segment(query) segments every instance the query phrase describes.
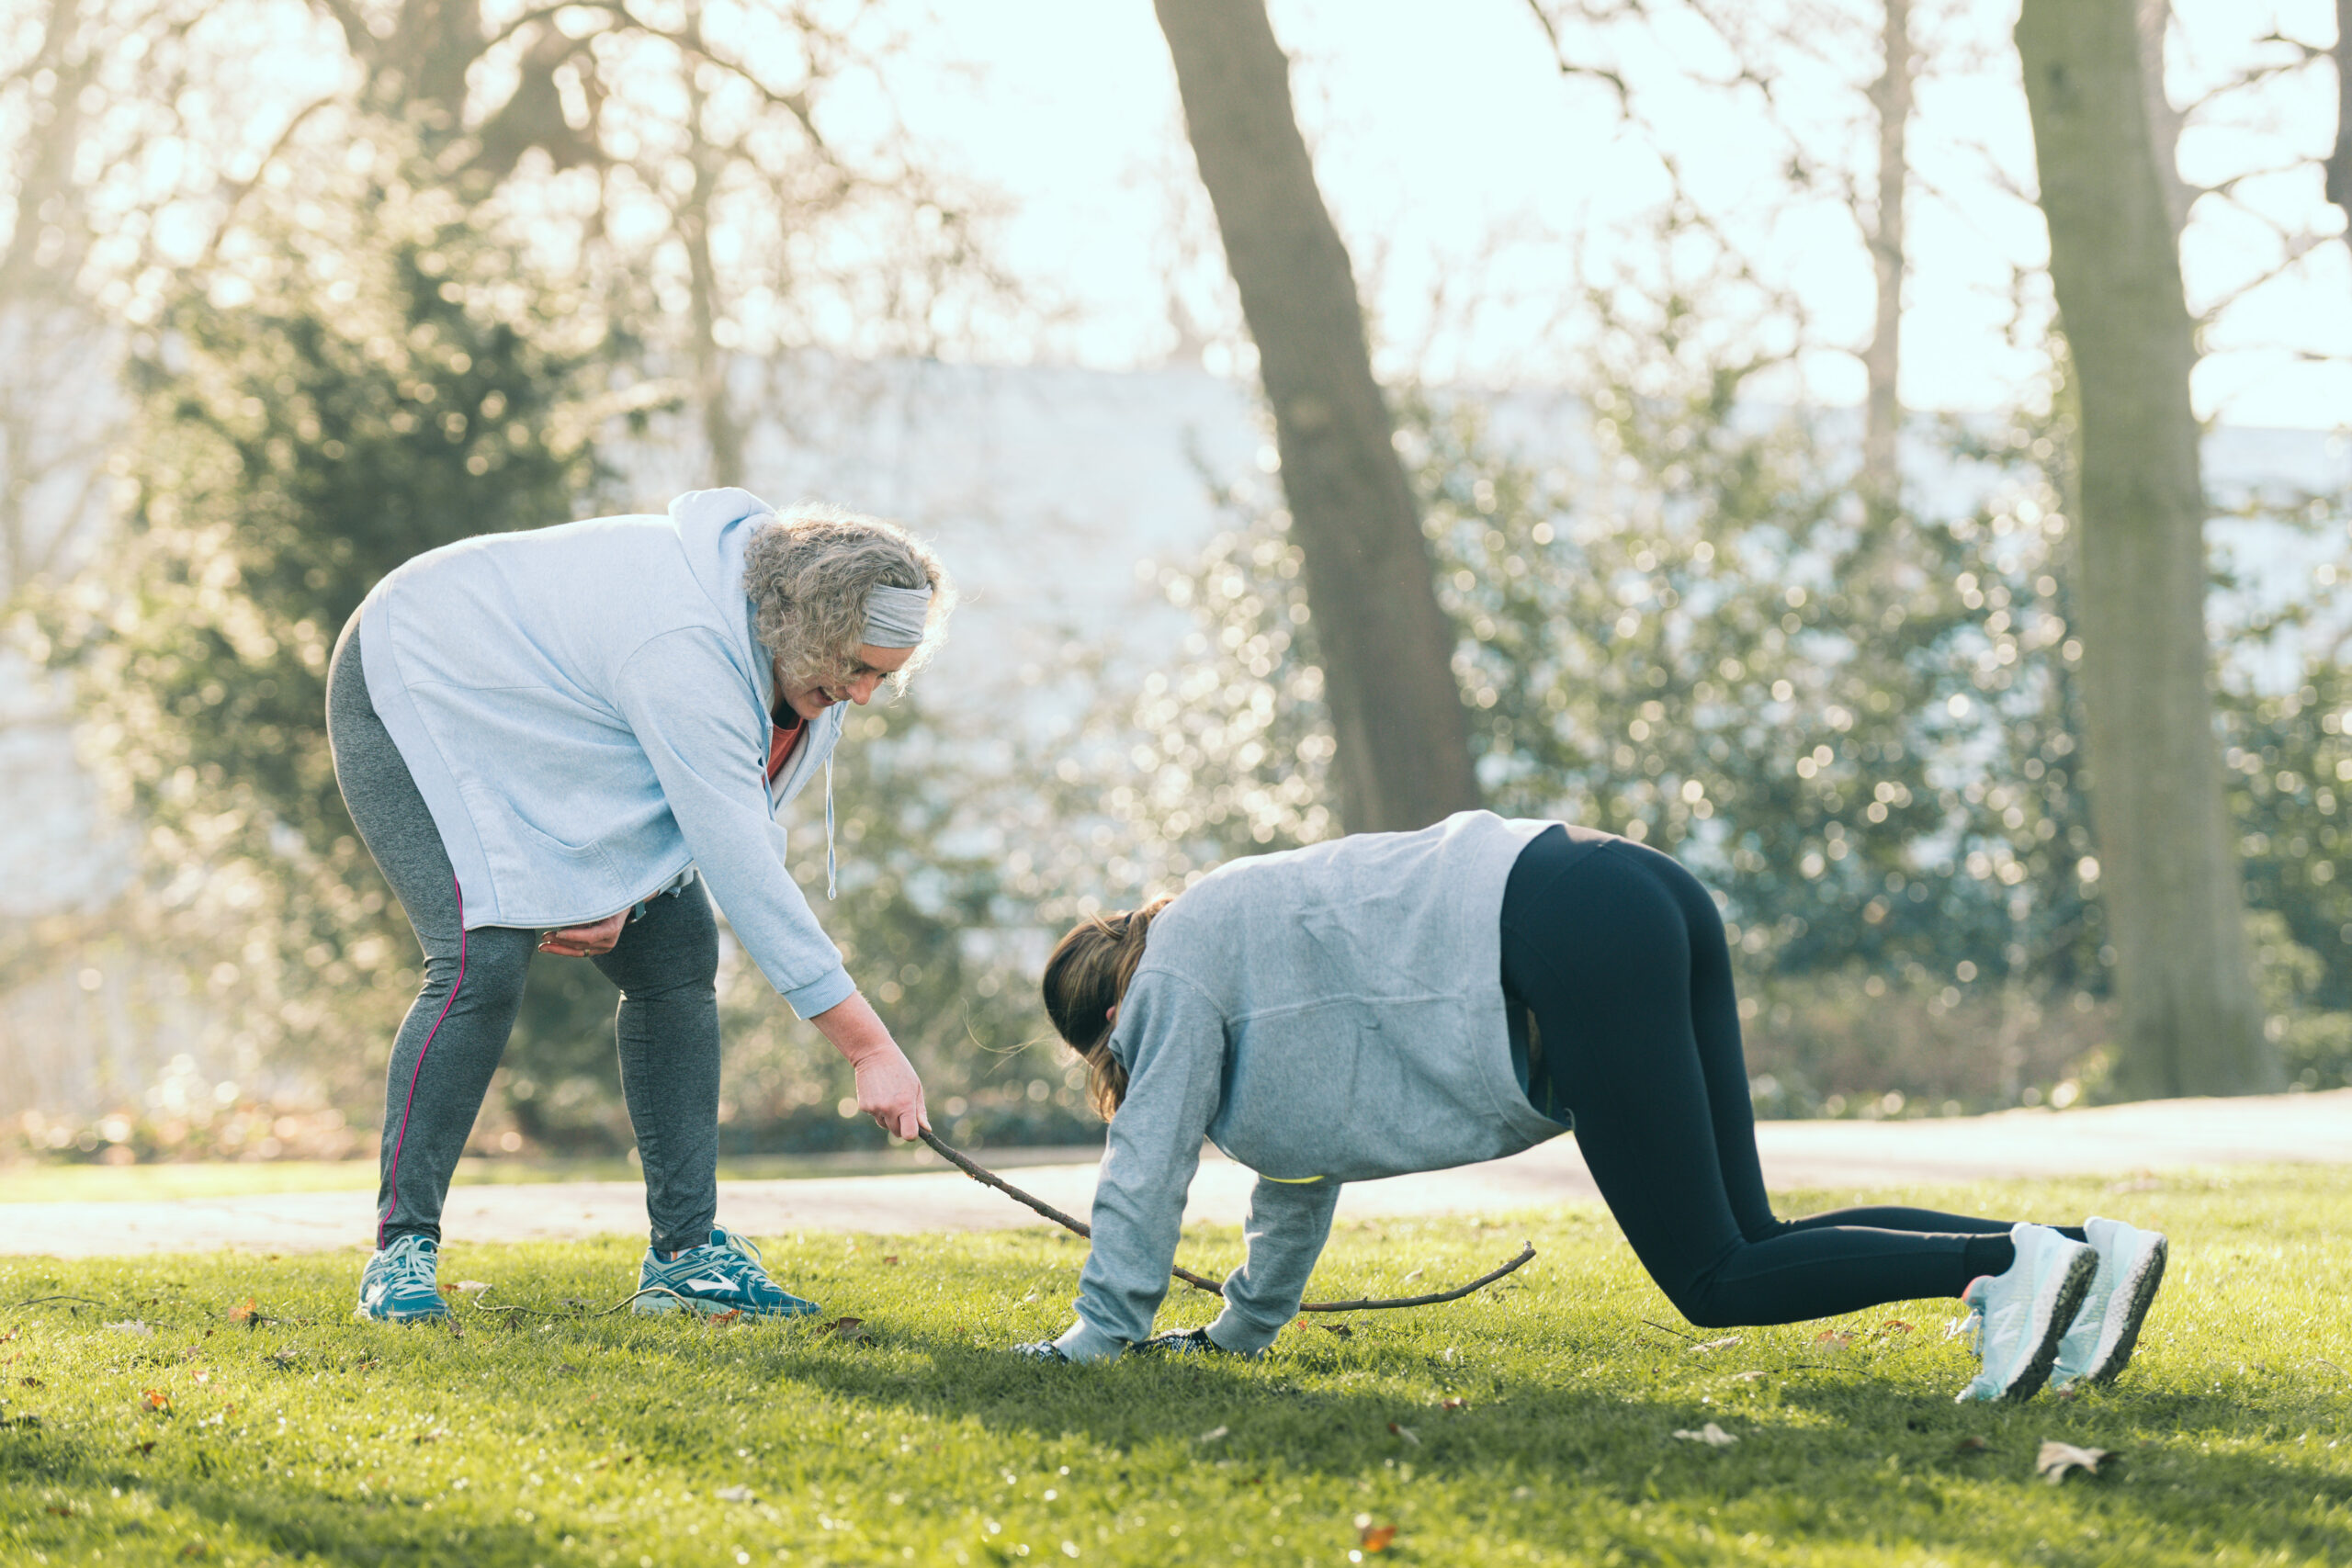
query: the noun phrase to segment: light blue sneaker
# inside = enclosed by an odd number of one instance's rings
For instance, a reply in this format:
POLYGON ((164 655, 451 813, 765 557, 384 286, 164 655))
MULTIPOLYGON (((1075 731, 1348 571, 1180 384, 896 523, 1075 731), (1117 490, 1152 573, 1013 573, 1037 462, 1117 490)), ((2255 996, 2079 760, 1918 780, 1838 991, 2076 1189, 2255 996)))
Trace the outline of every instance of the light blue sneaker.
POLYGON ((712 1316, 737 1311, 746 1316, 786 1317, 813 1314, 820 1311, 818 1303, 791 1295, 779 1288, 762 1267, 757 1247, 735 1233, 714 1227, 708 1243, 684 1250, 673 1260, 650 1248, 641 1263, 638 1293, 631 1305, 639 1314, 661 1314, 683 1309, 712 1316))
POLYGON ((436 1290, 437 1245, 432 1238, 408 1234, 373 1254, 363 1273, 355 1316, 365 1320, 401 1324, 449 1319, 451 1310, 436 1290))
POLYGON ((1983 1365, 1979 1374, 1956 1396, 1958 1401, 2022 1401, 2040 1390, 2055 1363, 2059 1344, 2080 1307, 2098 1270, 2098 1254, 2093 1247, 2070 1241, 2051 1227, 2021 1223, 2011 1229, 2016 1258, 2007 1272, 1972 1280, 1962 1298, 1972 1310, 1976 1347, 1983 1365))
POLYGON ((2140 1229, 2124 1223, 2093 1217, 2086 1222, 2085 1232, 2098 1258, 2095 1279, 2059 1348, 2053 1376, 2060 1388, 2077 1383, 2100 1384, 2113 1380, 2128 1364, 2147 1313, 2159 1288, 2166 1262, 2168 1245, 2164 1234, 2140 1229))

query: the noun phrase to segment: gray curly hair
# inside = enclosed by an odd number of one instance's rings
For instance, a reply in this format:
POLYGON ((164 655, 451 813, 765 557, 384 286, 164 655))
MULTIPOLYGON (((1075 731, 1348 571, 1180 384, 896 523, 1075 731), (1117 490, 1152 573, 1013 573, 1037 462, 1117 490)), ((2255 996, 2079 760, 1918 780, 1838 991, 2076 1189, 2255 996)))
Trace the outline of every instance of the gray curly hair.
POLYGON ((753 604, 755 633, 792 682, 820 684, 848 680, 858 667, 869 592, 876 586, 933 590, 923 637, 903 667, 888 678, 893 694, 900 692, 944 638, 945 624, 956 600, 955 587, 933 552, 893 523, 822 503, 801 503, 756 533, 746 552, 744 590, 753 604))

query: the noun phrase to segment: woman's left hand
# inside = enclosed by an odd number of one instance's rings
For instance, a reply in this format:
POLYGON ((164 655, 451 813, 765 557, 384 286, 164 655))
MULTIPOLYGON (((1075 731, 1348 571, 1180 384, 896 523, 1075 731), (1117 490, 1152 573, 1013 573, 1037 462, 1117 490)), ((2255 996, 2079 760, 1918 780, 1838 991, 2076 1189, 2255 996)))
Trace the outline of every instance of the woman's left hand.
POLYGON ((616 945, 628 917, 628 910, 622 910, 593 924, 543 932, 537 951, 561 956, 594 956, 609 953, 616 945))

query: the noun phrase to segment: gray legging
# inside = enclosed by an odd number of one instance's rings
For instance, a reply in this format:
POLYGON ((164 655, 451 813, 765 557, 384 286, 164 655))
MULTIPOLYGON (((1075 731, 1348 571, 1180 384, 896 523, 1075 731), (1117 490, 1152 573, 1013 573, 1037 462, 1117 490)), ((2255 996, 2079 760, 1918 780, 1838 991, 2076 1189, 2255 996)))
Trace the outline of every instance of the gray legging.
MULTIPOLYGON (((439 1239, 442 1202, 515 1020, 539 931, 495 926, 464 930, 461 889, 421 792, 368 696, 356 615, 339 638, 331 667, 326 716, 336 777, 351 817, 416 931, 425 960, 425 979, 396 1037, 389 1069, 380 1158, 378 1247, 407 1234, 439 1239)), ((668 1252, 707 1242, 715 1217, 719 1034, 715 993, 718 948, 712 908, 698 879, 673 895, 655 897, 625 928, 613 951, 591 960, 621 991, 616 1027, 623 1089, 646 1179, 652 1247, 668 1252)))

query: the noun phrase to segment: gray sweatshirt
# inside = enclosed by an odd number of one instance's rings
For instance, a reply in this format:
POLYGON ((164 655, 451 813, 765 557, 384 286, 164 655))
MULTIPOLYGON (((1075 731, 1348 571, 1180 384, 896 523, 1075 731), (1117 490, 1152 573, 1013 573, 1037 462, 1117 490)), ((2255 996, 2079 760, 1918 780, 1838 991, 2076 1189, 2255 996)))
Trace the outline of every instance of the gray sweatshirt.
POLYGON ((1505 886, 1521 850, 1551 824, 1471 811, 1419 832, 1362 835, 1229 863, 1204 877, 1157 915, 1109 1044, 1130 1076, 1125 1098, 1111 1124, 1092 1208, 1093 1246, 1081 1275, 1077 1323, 1055 1342, 1073 1360, 1108 1359, 1148 1335, 1169 1284, 1185 1201, 1204 1139, 1259 1174, 1246 1229, 1247 1259, 1226 1281, 1226 1306, 1208 1332, 1227 1350, 1261 1350, 1294 1314, 1328 1235, 1340 1184, 1487 1160, 1518 1152, 1564 1131, 1526 1101, 1512 1065, 1500 977, 1499 919, 1505 886))

